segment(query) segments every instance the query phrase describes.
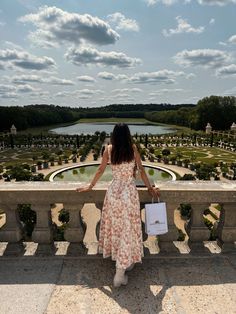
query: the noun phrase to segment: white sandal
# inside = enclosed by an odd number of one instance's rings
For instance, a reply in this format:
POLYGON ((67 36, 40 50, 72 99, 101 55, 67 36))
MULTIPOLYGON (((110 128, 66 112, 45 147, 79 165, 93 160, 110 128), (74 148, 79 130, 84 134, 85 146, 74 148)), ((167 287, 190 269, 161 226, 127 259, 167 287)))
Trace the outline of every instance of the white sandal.
POLYGON ((128 277, 129 276, 125 275, 125 269, 120 268, 116 268, 116 273, 114 277, 113 283, 114 287, 118 287, 117 288, 121 286, 122 285, 127 285, 128 281, 128 277))

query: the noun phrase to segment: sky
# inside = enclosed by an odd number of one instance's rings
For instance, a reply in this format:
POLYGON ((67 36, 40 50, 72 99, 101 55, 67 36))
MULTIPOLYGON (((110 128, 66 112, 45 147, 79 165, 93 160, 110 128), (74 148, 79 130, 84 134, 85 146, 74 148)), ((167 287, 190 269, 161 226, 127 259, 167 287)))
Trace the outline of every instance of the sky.
POLYGON ((236 0, 50 0, 0 0, 0 106, 39 104, 43 103, 74 107, 94 107, 112 104, 161 103, 179 104, 184 103, 196 103, 201 98, 212 95, 225 95, 236 96, 236 0))

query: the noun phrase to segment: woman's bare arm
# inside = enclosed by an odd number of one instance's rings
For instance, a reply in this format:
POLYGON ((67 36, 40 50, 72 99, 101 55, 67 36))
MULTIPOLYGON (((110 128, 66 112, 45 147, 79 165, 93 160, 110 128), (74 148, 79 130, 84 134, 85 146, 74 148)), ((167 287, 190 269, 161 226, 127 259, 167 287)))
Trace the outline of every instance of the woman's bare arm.
POLYGON ((144 183, 148 189, 149 193, 154 197, 159 197, 160 193, 159 194, 159 189, 152 186, 150 183, 144 168, 141 160, 140 155, 135 144, 133 144, 134 154, 135 160, 140 173, 142 179, 144 183))
POLYGON ((85 191, 88 191, 92 189, 95 185, 104 172, 106 168, 109 159, 108 152, 108 147, 106 147, 106 149, 104 151, 101 163, 96 172, 93 179, 92 180, 88 187, 78 188, 75 190, 79 192, 85 191))

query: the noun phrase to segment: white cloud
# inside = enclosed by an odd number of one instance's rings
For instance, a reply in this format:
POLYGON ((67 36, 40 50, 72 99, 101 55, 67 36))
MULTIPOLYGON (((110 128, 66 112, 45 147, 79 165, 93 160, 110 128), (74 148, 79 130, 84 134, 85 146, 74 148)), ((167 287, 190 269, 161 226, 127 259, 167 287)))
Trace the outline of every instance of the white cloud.
POLYGON ((92 82, 90 83, 95 82, 95 79, 94 78, 90 76, 85 75, 83 76, 79 76, 76 78, 80 81, 85 82, 92 82))
POLYGON ((155 72, 146 72, 136 73, 129 78, 129 81, 135 83, 150 83, 154 84, 159 83, 170 84, 175 83, 177 77, 186 75, 183 73, 185 72, 176 72, 165 69, 155 72))
POLYGON ((208 5, 212 6, 214 5, 221 6, 225 6, 225 5, 233 3, 234 5, 236 2, 236 0, 198 0, 198 3, 202 5, 208 5))
POLYGON ((35 88, 28 84, 23 84, 25 85, 21 85, 17 87, 17 92, 22 93, 26 93, 39 91, 39 89, 35 88))
POLYGON ((152 6, 156 4, 158 1, 159 0, 144 0, 147 4, 148 6, 152 6))
POLYGON ((90 99, 93 98, 89 95, 82 95, 78 94, 77 97, 77 98, 82 99, 90 99))
POLYGON ((29 37, 33 42, 42 46, 51 47, 66 43, 80 44, 81 42, 85 41, 89 43, 101 45, 112 44, 116 42, 119 38, 119 34, 111 28, 109 24, 97 17, 92 16, 88 14, 81 15, 76 13, 70 13, 54 6, 54 7, 43 6, 39 8, 38 13, 29 14, 22 17, 19 20, 24 23, 29 22, 33 23, 37 28, 35 32, 31 32, 29 37))
POLYGON ((133 67, 139 64, 141 64, 141 60, 137 58, 132 58, 125 55, 124 53, 112 51, 108 52, 98 51, 97 49, 89 47, 82 47, 78 49, 76 48, 69 48, 66 53, 65 56, 66 59, 76 65, 89 65, 94 64, 92 65, 108 66, 123 67, 121 68, 129 67, 133 67))
POLYGON ((234 36, 231 36, 228 40, 229 43, 236 44, 236 35, 232 35, 234 36))
POLYGON ((73 81, 65 79, 62 79, 57 77, 51 76, 53 77, 45 78, 43 79, 43 83, 45 83, 53 85, 74 85, 75 83, 73 81))
POLYGON ((104 93, 102 90, 96 89, 81 89, 79 90, 69 91, 65 91, 59 92, 55 94, 55 97, 74 97, 82 99, 88 99, 92 97, 94 95, 100 95, 104 93))
POLYGON ((210 22, 209 20, 209 25, 211 25, 215 24, 215 19, 213 18, 211 18, 210 22))
POLYGON ((5 84, 0 84, 0 95, 5 93, 10 92, 16 91, 16 88, 14 86, 5 84))
POLYGON ((42 99, 40 98, 47 99, 49 96, 50 98, 50 94, 49 91, 45 91, 39 90, 41 91, 32 92, 28 95, 32 98, 42 99))
POLYGON ((175 62, 180 65, 183 66, 189 67, 190 66, 199 66, 215 68, 217 67, 221 67, 231 60, 231 58, 230 54, 224 51, 219 50, 207 49, 198 49, 196 50, 184 50, 176 54, 174 57, 175 62))
POLYGON ((38 92, 41 90, 36 88, 35 88, 30 85, 26 84, 17 86, 17 87, 12 85, 2 84, 0 84, 0 98, 15 98, 19 97, 19 94, 17 93, 23 93, 38 92))
POLYGON ((124 81, 128 81, 129 79, 129 77, 127 75, 123 74, 116 74, 116 75, 110 72, 109 72, 103 71, 105 72, 100 72, 98 73, 98 77, 102 79, 109 80, 124 81))
POLYGON ((59 92, 54 95, 56 97, 70 97, 71 95, 71 93, 67 91, 62 91, 64 92, 59 92))
POLYGON ((118 74, 116 77, 117 80, 124 81, 128 80, 128 76, 124 74, 118 74))
POLYGON ((138 32, 139 30, 139 26, 136 20, 127 18, 122 14, 119 12, 118 12, 108 15, 108 19, 109 23, 114 24, 116 29, 119 30, 129 31, 133 31, 138 32))
MULTIPOLYGON (((187 74, 182 71, 180 71, 176 72, 165 69, 155 72, 143 72, 135 73, 129 76, 120 74, 116 75, 110 72, 99 72, 97 76, 106 80, 110 80, 123 81, 127 83, 147 83, 154 84, 159 83, 170 84, 175 83, 176 79, 176 78, 181 76, 187 79, 190 79, 196 76, 194 73, 187 74)), ((115 89, 111 92, 119 91, 126 92, 140 92, 143 90, 139 88, 123 88, 121 89, 115 89)))
MULTIPOLYGON (((200 5, 219 6, 224 6, 230 4, 235 4, 236 2, 236 0, 197 0, 197 1, 200 5)), ((183 1, 177 0, 144 0, 147 4, 148 6, 152 6, 158 3, 161 3, 168 6, 172 5, 179 2, 183 2, 185 4, 189 3, 193 0, 181 0, 183 1)))
POLYGON ((218 77, 226 77, 235 76, 236 74, 236 64, 230 64, 232 65, 228 65, 221 68, 217 69, 216 74, 218 77))
POLYGON ((139 88, 124 88, 120 89, 115 89, 111 91, 113 93, 117 95, 118 94, 122 94, 130 92, 133 93, 141 93, 143 90, 139 88))
POLYGON ((152 6, 160 2, 164 4, 165 5, 169 6, 179 1, 177 0, 144 0, 147 4, 148 6, 152 6))
POLYGON ((163 95, 163 94, 167 94, 168 96, 168 93, 179 93, 186 92, 186 90, 182 89, 162 89, 149 93, 149 96, 153 97, 163 95))
POLYGON ((220 40, 219 45, 223 46, 227 46, 227 43, 221 41, 220 40))
POLYGON ((108 72, 99 72, 98 75, 98 77, 103 79, 106 80, 113 80, 117 77, 112 73, 108 72))
POLYGON ((88 95, 92 95, 96 93, 96 91, 95 90, 85 89, 80 89, 82 90, 78 90, 74 93, 88 95))
POLYGON ((4 62, 8 65, 18 67, 29 70, 42 70, 47 69, 53 67, 55 67, 56 63, 53 59, 45 56, 42 57, 38 57, 28 53, 28 52, 22 50, 12 49, 7 49, 3 50, 0 50, 0 61, 4 62))
POLYGON ((41 77, 37 75, 16 75, 18 76, 14 76, 11 78, 11 82, 17 84, 25 84, 28 82, 34 83, 38 83, 56 85, 74 85, 74 82, 70 80, 58 78, 59 77, 50 76, 52 77, 41 77))
POLYGON ((191 79, 196 77, 196 74, 192 73, 190 73, 186 75, 186 79, 191 79))
POLYGON ((192 33, 199 34, 203 32, 205 28, 202 26, 198 26, 200 27, 195 28, 189 24, 187 20, 182 18, 179 16, 176 17, 177 23, 178 23, 177 28, 173 29, 169 29, 169 30, 164 29, 162 32, 165 37, 169 37, 173 35, 185 33, 192 33))

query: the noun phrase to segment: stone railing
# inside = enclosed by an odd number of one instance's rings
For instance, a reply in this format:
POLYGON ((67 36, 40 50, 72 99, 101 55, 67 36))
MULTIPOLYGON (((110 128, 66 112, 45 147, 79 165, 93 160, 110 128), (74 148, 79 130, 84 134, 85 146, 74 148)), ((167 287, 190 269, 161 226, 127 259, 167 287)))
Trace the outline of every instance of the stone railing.
MULTIPOLYGON (((43 250, 54 246, 51 210, 52 205, 60 202, 69 213, 69 222, 64 234, 65 240, 73 246, 81 244, 87 231, 88 225, 81 218, 81 212, 85 205, 88 206, 88 204, 101 210, 107 186, 101 183, 92 191, 84 193, 79 193, 74 190, 80 185, 73 183, 54 183, 42 182, 20 183, 2 183, 0 186, 0 208, 6 215, 6 222, 0 229, 0 242, 7 242, 14 252, 22 245, 22 224, 19 219, 19 214, 17 208, 19 204, 31 204, 31 209, 35 211, 37 216, 37 220, 32 235, 32 241, 38 244, 43 250)), ((175 224, 174 217, 175 211, 180 204, 191 204, 192 210, 190 219, 186 224, 185 229, 188 235, 188 245, 192 253, 197 253, 205 250, 204 242, 209 240, 210 231, 206 226, 204 222, 203 211, 213 203, 218 203, 221 207, 220 215, 216 230, 218 240, 217 242, 223 252, 235 251, 236 231, 236 184, 228 184, 220 182, 193 182, 173 181, 171 182, 160 182, 159 186, 161 191, 161 201, 166 202, 167 208, 168 224, 169 232, 158 237, 158 245, 160 249, 160 254, 165 253, 173 253, 180 254, 175 242, 178 238, 178 230, 175 224)), ((144 204, 150 202, 150 196, 145 188, 138 188, 141 204, 141 208, 144 208, 144 204)), ((93 231, 96 241, 98 236, 99 218, 93 226, 93 231)), ((144 240, 147 240, 147 235, 143 232, 144 240)))

